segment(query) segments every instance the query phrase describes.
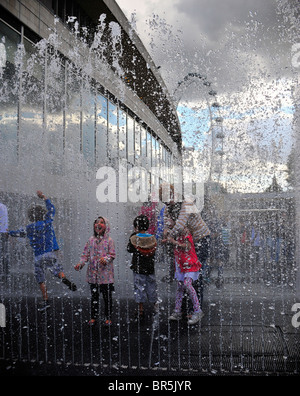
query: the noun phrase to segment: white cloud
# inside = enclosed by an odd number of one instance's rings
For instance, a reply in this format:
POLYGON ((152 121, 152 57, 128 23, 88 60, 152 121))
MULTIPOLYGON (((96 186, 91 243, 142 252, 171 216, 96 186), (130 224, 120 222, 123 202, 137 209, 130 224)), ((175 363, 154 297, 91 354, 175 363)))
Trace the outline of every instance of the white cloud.
MULTIPOLYGON (((160 71, 172 95, 180 80, 190 72, 205 74, 218 92, 217 98, 222 106, 223 125, 226 136, 224 143, 224 175, 232 180, 249 181, 248 187, 253 188, 252 178, 267 180, 275 171, 279 172, 278 179, 283 180, 286 159, 292 144, 293 103, 291 93, 293 85, 292 51, 294 28, 289 29, 288 20, 279 7, 282 2, 275 0, 187 0, 171 0, 142 2, 134 0, 116 0, 129 19, 132 12, 136 13, 137 31, 156 64, 162 67, 160 71), (255 176, 257 169, 260 177, 255 176)), ((206 107, 205 93, 200 84, 196 82, 188 87, 181 100, 201 118, 199 110, 206 107)), ((188 145, 202 143, 200 122, 190 115, 182 125, 189 137, 188 145)), ((202 162, 209 163, 206 158, 201 157, 202 162)))

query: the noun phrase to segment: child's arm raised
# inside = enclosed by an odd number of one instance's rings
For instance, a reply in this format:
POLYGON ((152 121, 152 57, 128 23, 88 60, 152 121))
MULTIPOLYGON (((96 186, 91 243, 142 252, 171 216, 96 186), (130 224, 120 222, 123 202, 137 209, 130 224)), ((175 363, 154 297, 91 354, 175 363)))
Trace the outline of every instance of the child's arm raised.
POLYGON ((53 204, 51 203, 50 199, 48 199, 42 191, 38 190, 37 192, 37 196, 45 201, 46 206, 47 210, 47 212, 45 220, 48 221, 52 221, 55 215, 55 208, 53 204))
POLYGON ((42 191, 38 190, 37 192, 37 196, 42 199, 46 200, 46 196, 44 195, 42 191))

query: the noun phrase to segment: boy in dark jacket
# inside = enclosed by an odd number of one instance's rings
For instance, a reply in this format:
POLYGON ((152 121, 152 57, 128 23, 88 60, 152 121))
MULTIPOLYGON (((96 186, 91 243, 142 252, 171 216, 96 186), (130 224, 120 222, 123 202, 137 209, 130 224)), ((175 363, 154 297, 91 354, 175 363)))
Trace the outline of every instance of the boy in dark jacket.
POLYGON ((140 215, 135 218, 133 223, 135 231, 130 237, 129 242, 127 247, 127 251, 133 254, 132 257, 131 267, 134 277, 134 292, 135 300, 138 304, 138 319, 144 319, 144 304, 147 300, 151 303, 153 303, 156 313, 158 308, 157 301, 156 281, 155 274, 155 253, 157 245, 155 236, 147 233, 149 226, 149 221, 146 215, 140 215))

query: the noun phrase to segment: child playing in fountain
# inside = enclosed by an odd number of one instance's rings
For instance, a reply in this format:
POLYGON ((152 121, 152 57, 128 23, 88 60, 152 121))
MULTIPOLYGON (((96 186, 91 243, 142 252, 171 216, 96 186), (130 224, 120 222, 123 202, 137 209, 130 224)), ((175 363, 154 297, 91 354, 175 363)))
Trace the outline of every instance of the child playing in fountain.
POLYGON ((43 306, 38 310, 43 311, 50 307, 48 300, 48 295, 45 280, 45 269, 48 268, 53 275, 58 278, 73 291, 77 290, 76 285, 67 279, 63 271, 63 268, 57 256, 59 248, 56 238, 53 226, 53 221, 55 213, 55 208, 49 198, 48 200, 41 191, 37 191, 37 196, 45 201, 46 209, 40 205, 34 205, 29 208, 28 215, 31 224, 27 225, 25 229, 21 229, 14 231, 9 231, 9 235, 13 237, 28 237, 30 244, 33 249, 35 257, 35 277, 42 293, 43 301, 43 306))
POLYGON ((149 226, 149 220, 147 216, 143 215, 140 215, 135 218, 133 223, 135 231, 130 237, 127 247, 127 251, 133 253, 131 267, 134 277, 134 292, 135 300, 138 304, 138 320, 144 320, 144 304, 147 300, 151 303, 153 303, 155 312, 158 311, 156 286, 155 269, 154 262, 155 264, 155 252, 157 245, 155 236, 147 233, 149 226))
POLYGON ((192 301, 194 311, 192 317, 188 320, 188 324, 192 325, 198 322, 203 315, 197 294, 192 284, 193 281, 198 279, 201 264, 197 257, 192 235, 186 226, 183 231, 176 240, 169 236, 167 240, 163 240, 175 245, 174 251, 175 259, 175 278, 178 281, 177 288, 175 305, 175 309, 169 318, 169 320, 180 320, 182 315, 181 312, 182 302, 185 290, 188 293, 192 301))
POLYGON ((112 293, 114 290, 114 269, 113 262, 115 258, 115 245, 113 239, 109 236, 110 228, 108 220, 103 217, 98 217, 95 221, 93 227, 93 236, 91 236, 85 246, 79 263, 74 267, 77 271, 83 268, 86 263, 88 264, 86 280, 90 284, 91 296, 91 318, 89 322, 90 325, 94 325, 98 316, 99 295, 102 293, 105 305, 104 309, 105 313, 105 325, 111 325, 112 323, 111 317, 112 313, 112 293))

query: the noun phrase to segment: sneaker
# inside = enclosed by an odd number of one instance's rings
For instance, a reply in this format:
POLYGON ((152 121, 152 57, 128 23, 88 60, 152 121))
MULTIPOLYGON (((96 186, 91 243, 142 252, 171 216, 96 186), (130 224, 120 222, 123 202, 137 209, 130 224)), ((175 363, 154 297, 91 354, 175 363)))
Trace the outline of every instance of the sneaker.
POLYGON ((90 319, 88 323, 89 326, 94 326, 96 322, 96 320, 94 319, 90 319))
POLYGON ((204 315, 203 311, 201 311, 197 313, 194 313, 190 319, 188 320, 188 324, 191 325, 195 324, 201 320, 201 319, 204 315))
POLYGON ((77 287, 76 284, 72 283, 71 284, 69 287, 71 291, 77 291, 77 287))
POLYGON ((180 312, 174 312, 169 316, 169 320, 177 321, 181 319, 182 317, 182 313, 180 312))
POLYGON ((108 326, 112 325, 112 321, 109 319, 105 319, 104 325, 107 326, 108 326))
POLYGON ((38 309, 39 312, 44 312, 51 307, 50 306, 50 305, 48 301, 43 301, 43 302, 39 308, 38 309))
POLYGON ((77 286, 66 278, 64 278, 62 279, 62 283, 64 283, 71 291, 75 291, 77 290, 77 286))

